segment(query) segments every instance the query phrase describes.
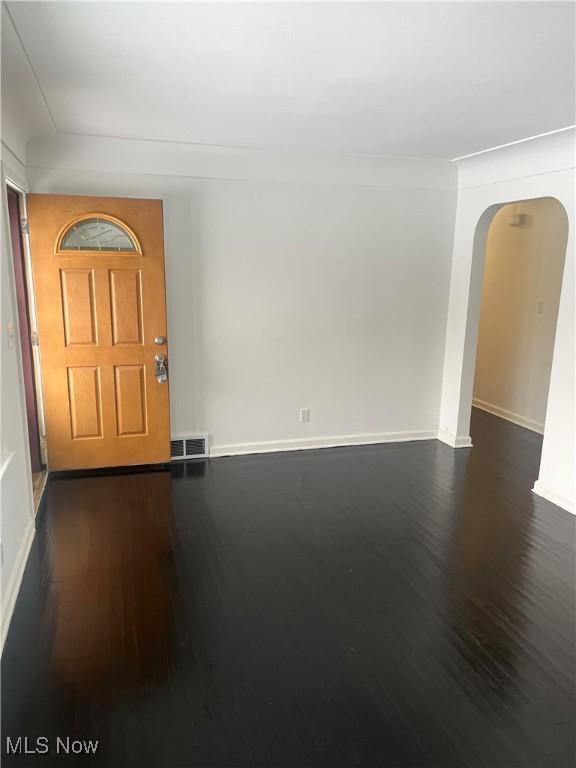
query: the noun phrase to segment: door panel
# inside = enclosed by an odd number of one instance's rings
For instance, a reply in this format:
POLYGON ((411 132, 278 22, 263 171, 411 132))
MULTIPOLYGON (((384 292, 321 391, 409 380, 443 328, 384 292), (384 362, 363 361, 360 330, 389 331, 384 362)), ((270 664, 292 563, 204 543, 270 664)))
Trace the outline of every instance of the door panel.
POLYGON ((166 321, 162 212, 161 201, 31 194, 28 199, 32 259, 37 303, 49 466, 55 470, 156 463, 169 461, 169 385, 156 380, 154 358, 157 353, 167 356, 167 344, 155 345, 154 337, 166 337, 166 321), (128 233, 125 237, 119 227, 128 233))
POLYGON ((110 286, 110 298, 112 322, 112 341, 113 345, 126 344, 143 344, 142 329, 142 304, 141 271, 124 269, 121 270, 111 270, 109 274, 110 286))
POLYGON ((94 271, 90 269, 62 269, 60 273, 64 331, 64 342, 66 346, 79 345, 97 345, 94 288, 94 271))
POLYGON ((146 412, 145 370, 143 365, 124 365, 115 367, 115 387, 117 422, 118 435, 143 435, 147 433, 146 412))
POLYGON ((72 440, 87 438, 102 438, 102 415, 100 373, 99 367, 87 366, 67 368, 68 382, 68 394, 71 432, 72 440))

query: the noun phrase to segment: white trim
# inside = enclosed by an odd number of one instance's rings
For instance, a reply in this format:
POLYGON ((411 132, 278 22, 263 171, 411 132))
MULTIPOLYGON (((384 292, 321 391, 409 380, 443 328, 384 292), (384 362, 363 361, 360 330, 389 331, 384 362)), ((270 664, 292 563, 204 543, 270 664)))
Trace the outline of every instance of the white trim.
POLYGON ((542 435, 544 432, 544 424, 524 417, 516 413, 479 399, 473 397, 472 404, 473 406, 493 415, 506 420, 517 425, 538 433, 542 435))
POLYGON ((427 189, 456 191, 458 168, 447 159, 427 159, 334 155, 315 152, 293 152, 187 144, 145 140, 60 134, 53 134, 32 138, 27 146, 27 170, 35 192, 51 190, 61 171, 83 174, 89 172, 171 177, 185 179, 219 179, 285 183, 335 184, 395 189, 427 189))
POLYGON ((457 436, 445 430, 439 429, 437 435, 437 439, 453 448, 468 448, 472 447, 471 437, 468 435, 457 436))
POLYGON ((34 518, 30 518, 15 562, 13 566, 2 607, 2 613, 1 646, 3 648, 22 581, 29 554, 35 534, 35 523, 34 518))
POLYGON ((534 485, 532 492, 570 513, 576 514, 576 503, 574 498, 571 498, 560 493, 550 486, 537 479, 534 485))
POLYGON ((557 129, 517 140, 485 149, 462 156, 451 159, 451 162, 455 162, 480 155, 500 149, 530 141, 547 136, 567 131, 576 128, 576 125, 570 125, 563 128, 557 129))
POLYGON ((395 432, 357 434, 324 437, 301 438, 282 440, 224 445, 215 445, 210 448, 210 457, 215 457, 302 450, 350 446, 355 445, 366 445, 395 442, 404 442, 436 439, 438 433, 436 429, 395 432))

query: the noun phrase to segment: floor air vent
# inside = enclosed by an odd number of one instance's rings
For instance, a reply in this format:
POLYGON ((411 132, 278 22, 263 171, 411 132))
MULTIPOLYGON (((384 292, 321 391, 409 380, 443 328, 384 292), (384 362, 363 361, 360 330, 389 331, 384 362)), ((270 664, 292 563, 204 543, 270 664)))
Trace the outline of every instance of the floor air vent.
POLYGON ((182 439, 171 440, 171 459, 177 459, 184 458, 184 453, 185 449, 184 440, 182 439))
POLYGON ((206 455, 206 441, 204 437, 197 437, 195 438, 189 438, 185 439, 185 450, 186 456, 202 456, 206 455))
POLYGON ((192 458, 200 458, 208 456, 208 435, 194 435, 180 438, 173 438, 171 441, 171 460, 182 460, 192 458))

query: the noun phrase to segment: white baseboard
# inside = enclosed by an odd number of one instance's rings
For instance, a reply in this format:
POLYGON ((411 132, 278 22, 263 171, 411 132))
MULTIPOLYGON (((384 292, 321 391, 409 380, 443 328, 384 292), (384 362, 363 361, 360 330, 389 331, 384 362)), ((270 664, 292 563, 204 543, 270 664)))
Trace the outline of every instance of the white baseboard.
POLYGON ((471 437, 468 435, 457 436, 452 433, 440 429, 437 433, 437 439, 453 448, 468 448, 472 447, 471 437))
POLYGON ((215 445, 210 448, 210 457, 217 457, 289 451, 294 451, 360 445, 366 445, 395 442, 404 442, 436 439, 438 433, 436 429, 379 433, 371 433, 322 437, 300 438, 284 440, 223 445, 215 445))
POLYGON ((10 624, 16 601, 20 588, 25 568, 34 537, 35 533, 35 521, 32 517, 29 521, 10 577, 2 607, 1 648, 3 648, 10 624))
POLYGON ((556 491, 555 489, 539 480, 537 480, 532 490, 532 492, 536 494, 567 511, 573 514, 576 514, 576 504, 574 499, 566 496, 556 491))
POLYGON ((517 425, 531 430, 540 434, 544 434, 544 425, 538 422, 526 418, 516 413, 479 399, 473 398, 472 404, 473 406, 505 420, 509 421, 517 425))

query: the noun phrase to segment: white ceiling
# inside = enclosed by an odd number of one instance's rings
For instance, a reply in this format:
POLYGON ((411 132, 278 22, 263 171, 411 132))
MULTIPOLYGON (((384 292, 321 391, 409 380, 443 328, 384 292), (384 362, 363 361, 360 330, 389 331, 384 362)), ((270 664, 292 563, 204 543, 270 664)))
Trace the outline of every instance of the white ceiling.
POLYGON ((460 3, 183 3, 8 2, 9 10, 59 132, 273 149, 343 152, 352 154, 452 158, 574 124, 574 4, 561 2, 460 3))

